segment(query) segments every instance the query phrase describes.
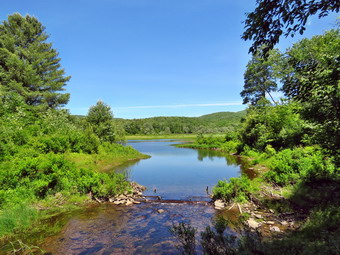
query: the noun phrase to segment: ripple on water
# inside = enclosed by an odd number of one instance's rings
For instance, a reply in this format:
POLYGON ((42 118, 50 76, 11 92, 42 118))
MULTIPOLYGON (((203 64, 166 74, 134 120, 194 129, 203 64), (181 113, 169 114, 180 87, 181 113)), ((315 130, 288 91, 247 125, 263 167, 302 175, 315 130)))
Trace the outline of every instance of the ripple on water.
POLYGON ((195 204, 161 204, 163 203, 151 204, 144 203, 130 207, 120 207, 108 204, 92 208, 85 209, 74 215, 57 235, 46 238, 42 247, 46 251, 53 254, 179 254, 175 247, 176 241, 169 231, 172 224, 177 224, 182 221, 190 223, 194 227, 198 229, 198 232, 203 231, 206 226, 211 224, 211 218, 215 215, 215 210, 210 206, 195 204), (161 209, 165 210, 162 214, 157 211, 161 209))

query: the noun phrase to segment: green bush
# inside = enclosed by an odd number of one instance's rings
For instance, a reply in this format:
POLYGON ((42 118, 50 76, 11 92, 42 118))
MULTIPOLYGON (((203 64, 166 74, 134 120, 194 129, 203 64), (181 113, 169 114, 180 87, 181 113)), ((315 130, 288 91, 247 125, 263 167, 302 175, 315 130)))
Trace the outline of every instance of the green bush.
POLYGON ((221 199, 225 201, 230 201, 234 200, 238 202, 245 202, 249 199, 251 194, 257 190, 258 190, 258 184, 256 180, 252 180, 252 182, 248 177, 244 176, 242 176, 238 178, 230 178, 230 180, 229 181, 225 180, 223 181, 219 180, 217 184, 213 189, 213 194, 215 199, 221 199))
POLYGON ((222 150, 230 153, 238 153, 241 143, 239 141, 235 141, 231 140, 232 141, 228 141, 222 144, 220 147, 222 150))
POLYGON ((51 154, 44 154, 34 157, 16 158, 10 161, 0 163, 0 185, 2 189, 0 195, 3 201, 7 201, 9 198, 13 198, 13 193, 18 195, 17 191, 22 190, 26 190, 27 194, 33 194, 33 196, 40 199, 58 192, 67 191, 85 194, 90 192, 94 195, 100 197, 106 197, 118 194, 131 188, 124 175, 115 173, 100 173, 85 169, 77 169, 74 164, 66 160, 63 155, 51 154))
POLYGON ((330 158, 326 158, 320 151, 313 147, 307 147, 303 148, 287 149, 279 152, 269 159, 269 164, 270 170, 264 175, 267 180, 275 183, 279 185, 283 185, 292 184, 296 183, 301 180, 308 180, 324 178, 336 178, 336 169, 330 158))

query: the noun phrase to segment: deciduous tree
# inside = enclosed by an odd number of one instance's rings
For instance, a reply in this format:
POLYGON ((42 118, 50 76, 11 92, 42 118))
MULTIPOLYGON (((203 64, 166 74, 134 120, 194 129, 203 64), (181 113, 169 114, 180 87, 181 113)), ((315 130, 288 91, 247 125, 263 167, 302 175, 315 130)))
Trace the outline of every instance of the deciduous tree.
POLYGON ((310 39, 304 39, 292 46, 287 53, 287 61, 290 71, 283 77, 283 91, 287 97, 302 103, 301 113, 305 119, 316 125, 315 131, 318 138, 318 142, 335 153, 339 153, 340 147, 340 57, 340 30, 330 30, 323 35, 315 36, 310 39))
POLYGON ((318 14, 319 18, 326 16, 331 12, 339 12, 340 6, 340 2, 337 0, 258 0, 256 8, 253 12, 248 13, 245 22, 245 31, 242 37, 245 40, 253 40, 253 43, 249 51, 254 53, 258 50, 260 46, 265 45, 267 46, 265 52, 273 48, 275 44, 279 42, 281 35, 288 36, 293 36, 297 31, 302 35, 306 27, 306 23, 309 16, 318 14))

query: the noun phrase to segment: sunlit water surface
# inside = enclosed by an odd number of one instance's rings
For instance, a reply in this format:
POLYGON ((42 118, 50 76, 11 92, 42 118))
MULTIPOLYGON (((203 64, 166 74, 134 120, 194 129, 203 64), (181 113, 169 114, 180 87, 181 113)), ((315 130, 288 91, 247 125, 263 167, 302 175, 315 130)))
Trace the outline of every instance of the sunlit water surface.
MULTIPOLYGON (((207 226, 211 224, 211 220, 219 213, 210 205, 197 204, 165 203, 153 202, 155 203, 143 203, 129 207, 106 204, 83 209, 69 215, 62 215, 53 220, 53 223, 63 222, 63 227, 59 233, 45 238, 43 242, 38 245, 51 254, 178 254, 176 239, 171 234, 169 229, 172 225, 183 221, 191 223, 200 232, 207 226), (161 208, 164 212, 158 213, 161 208)), ((208 186, 209 193, 218 180, 239 176, 241 170, 238 158, 229 156, 219 152, 206 150, 198 150, 175 147, 171 145, 182 142, 177 140, 153 140, 151 141, 129 141, 128 145, 132 146, 143 153, 150 155, 150 159, 143 160, 121 166, 118 170, 126 173, 130 179, 145 186, 149 189, 143 193, 147 195, 157 195, 165 199, 205 201, 209 200, 206 190, 208 186)), ((198 254, 203 253, 198 246, 198 254)))

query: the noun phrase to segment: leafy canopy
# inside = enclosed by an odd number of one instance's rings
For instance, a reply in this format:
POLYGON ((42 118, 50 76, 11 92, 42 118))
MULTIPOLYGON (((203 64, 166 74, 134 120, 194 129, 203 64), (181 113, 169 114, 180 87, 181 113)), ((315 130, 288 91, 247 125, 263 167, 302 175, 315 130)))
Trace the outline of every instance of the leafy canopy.
POLYGON ((339 153, 340 143, 339 136, 340 138, 340 69, 339 65, 340 57, 340 30, 331 30, 322 35, 312 37, 311 39, 304 39, 294 45, 287 51, 287 69, 290 69, 283 78, 283 91, 287 97, 301 103, 303 107, 301 109, 302 117, 315 125, 315 134, 318 142, 324 147, 332 151, 336 154, 339 153))
POLYGON ((247 14, 247 17, 245 21, 245 31, 241 37, 245 40, 253 40, 253 43, 249 51, 255 53, 260 46, 265 45, 268 47, 265 51, 273 48, 276 43, 278 43, 281 35, 288 36, 293 36, 297 32, 303 35, 308 17, 318 13, 319 18, 326 16, 331 12, 339 12, 340 6, 340 2, 337 0, 257 0, 257 4, 256 9, 252 12, 247 14))
POLYGON ((69 94, 59 92, 64 91, 64 87, 71 76, 65 76, 65 72, 60 65, 60 59, 56 50, 52 48, 52 44, 47 42, 48 36, 45 31, 45 27, 34 17, 27 15, 24 17, 17 13, 8 17, 8 21, 4 21, 0 26, 0 85, 4 91, 16 93, 23 97, 26 104, 30 106, 35 106, 42 109, 53 108, 64 105, 69 101, 69 94))
POLYGON ((90 107, 86 118, 88 123, 91 125, 93 131, 102 141, 106 141, 112 143, 115 141, 115 129, 113 121, 113 114, 111 110, 110 106, 101 101, 98 101, 96 105, 90 107))

